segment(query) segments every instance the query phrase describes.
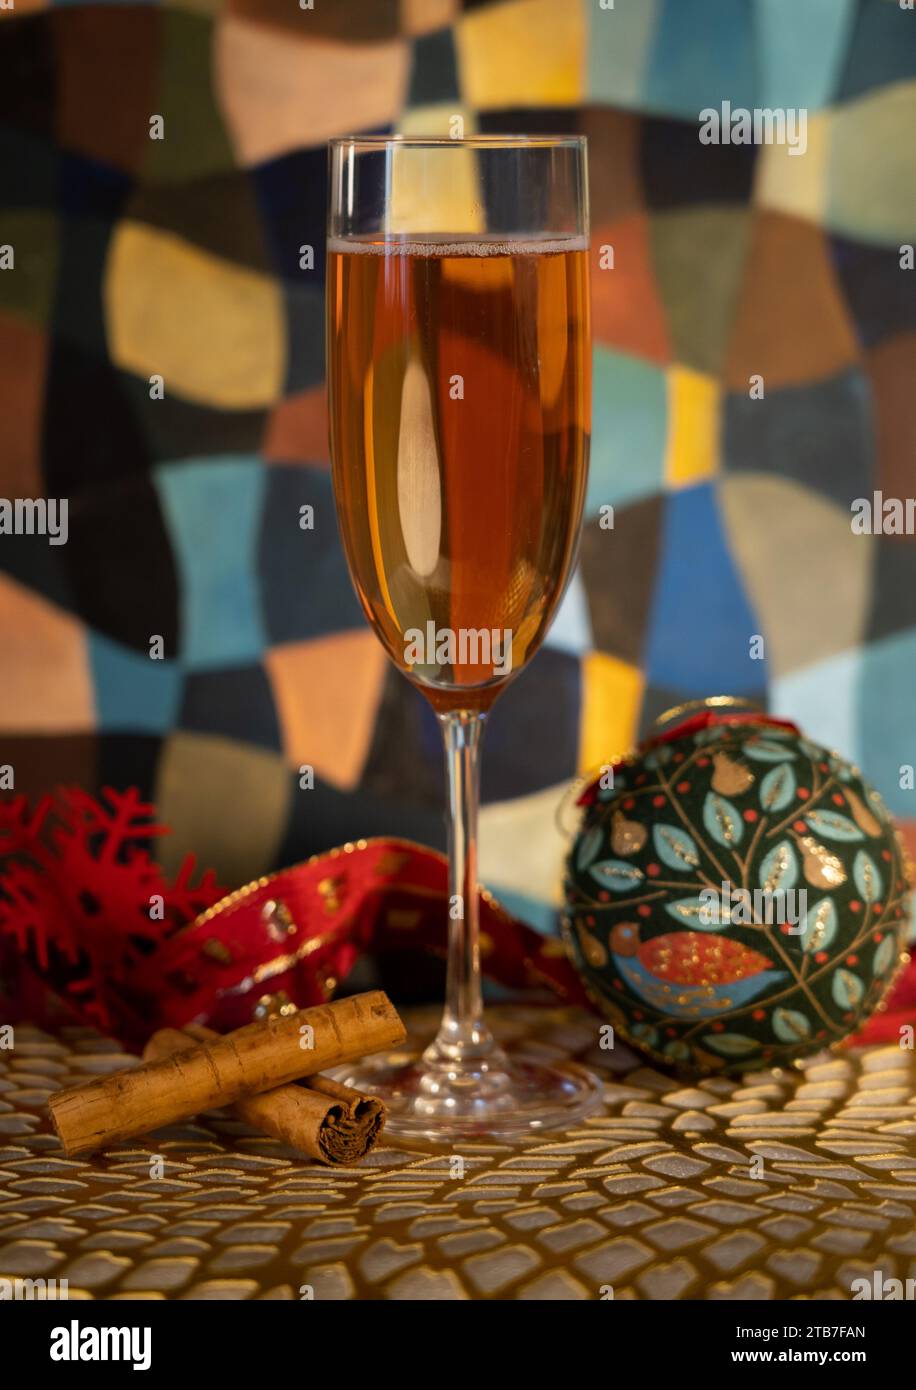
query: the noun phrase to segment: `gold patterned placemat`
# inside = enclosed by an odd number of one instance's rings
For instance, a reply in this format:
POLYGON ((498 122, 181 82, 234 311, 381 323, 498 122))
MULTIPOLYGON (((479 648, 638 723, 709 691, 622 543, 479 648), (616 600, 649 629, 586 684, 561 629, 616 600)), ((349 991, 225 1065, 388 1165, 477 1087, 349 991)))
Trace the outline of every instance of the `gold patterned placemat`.
POLYGON ((50 1127, 45 1104, 51 1091, 133 1064, 132 1059, 90 1030, 70 1029, 58 1037, 18 1026, 13 1050, 0 1050, 0 1279, 67 1279, 70 1298, 592 1299, 599 1298, 699 1299, 850 1298, 852 1279, 916 1277, 916 1067, 912 1053, 893 1046, 820 1056, 795 1069, 684 1083, 662 1074, 619 1045, 613 1053, 597 1049, 595 1019, 574 1011, 496 1012, 497 1032, 509 1037, 525 1025, 537 1028, 536 1051, 545 1057, 574 1055, 607 1077, 603 1110, 566 1134, 542 1136, 521 1147, 467 1143, 461 1153, 384 1146, 357 1168, 332 1170, 310 1162, 223 1115, 209 1115, 88 1160, 66 1160, 50 1127))

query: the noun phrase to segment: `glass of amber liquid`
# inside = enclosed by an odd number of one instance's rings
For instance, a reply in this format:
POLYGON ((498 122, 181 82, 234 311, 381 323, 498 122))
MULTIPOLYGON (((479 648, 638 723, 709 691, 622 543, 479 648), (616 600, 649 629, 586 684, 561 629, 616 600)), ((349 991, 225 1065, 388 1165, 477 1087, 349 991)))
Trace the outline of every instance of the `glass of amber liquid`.
POLYGON ((448 781, 450 883, 446 1004, 438 1034, 423 1051, 383 1056, 347 1069, 346 1081, 387 1100, 392 1134, 443 1140, 479 1135, 513 1138, 569 1124, 594 1108, 600 1091, 594 1077, 571 1063, 546 1064, 497 1044, 487 1025, 481 1003, 477 884, 477 823, 480 740, 494 700, 539 649, 575 564, 586 485, 590 426, 590 350, 586 141, 580 137, 475 137, 464 140, 395 137, 345 137, 331 143, 327 287, 327 353, 334 488, 341 535, 360 604, 390 658, 432 705, 443 731, 448 781))

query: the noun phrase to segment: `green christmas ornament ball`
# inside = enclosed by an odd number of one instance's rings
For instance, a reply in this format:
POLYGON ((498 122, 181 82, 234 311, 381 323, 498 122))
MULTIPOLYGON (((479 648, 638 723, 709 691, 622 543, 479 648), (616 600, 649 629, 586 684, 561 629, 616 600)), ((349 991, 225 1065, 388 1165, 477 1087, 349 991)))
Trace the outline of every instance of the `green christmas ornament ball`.
POLYGON ((886 807, 858 770, 784 721, 734 707, 719 696, 649 740, 636 753, 603 770, 581 798, 582 819, 566 864, 564 931, 568 949, 588 991, 622 1037, 660 1062, 704 1071, 749 1069, 784 1064, 829 1046, 856 1032, 880 1005, 903 961, 908 928, 909 867, 886 807))

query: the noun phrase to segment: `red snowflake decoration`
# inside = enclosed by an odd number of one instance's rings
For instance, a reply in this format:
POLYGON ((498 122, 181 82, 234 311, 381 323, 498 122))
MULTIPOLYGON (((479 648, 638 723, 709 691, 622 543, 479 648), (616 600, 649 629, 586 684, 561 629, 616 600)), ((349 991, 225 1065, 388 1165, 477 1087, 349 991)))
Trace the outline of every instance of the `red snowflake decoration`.
POLYGON ((99 800, 75 786, 43 798, 32 812, 24 795, 0 804, 0 938, 10 942, 16 962, 32 972, 85 1021, 109 1031, 134 1032, 125 1016, 133 1011, 132 998, 143 967, 166 940, 224 894, 210 870, 194 885, 195 856, 186 857, 174 881, 168 881, 148 850, 149 841, 169 831, 155 820, 155 807, 142 801, 136 787, 122 792, 105 787, 99 800))

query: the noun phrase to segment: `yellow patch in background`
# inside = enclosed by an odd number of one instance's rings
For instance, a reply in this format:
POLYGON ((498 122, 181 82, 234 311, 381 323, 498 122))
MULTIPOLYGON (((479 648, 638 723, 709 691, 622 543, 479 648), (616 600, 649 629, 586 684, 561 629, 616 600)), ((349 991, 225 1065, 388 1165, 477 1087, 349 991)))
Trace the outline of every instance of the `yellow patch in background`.
POLYGON ((578 767, 580 774, 594 772, 603 765, 629 752, 636 741, 644 684, 643 674, 639 669, 620 659, 598 651, 592 651, 584 656, 581 664, 582 700, 578 767))
MULTIPOLYGON (((457 148, 450 146, 394 148, 390 151, 390 199, 386 214, 386 229, 389 233, 411 235, 476 234, 484 229, 484 211, 479 176, 479 154, 473 148, 457 148)), ((427 113, 436 111, 435 118, 427 114, 422 121, 403 120, 400 126, 401 133, 410 136, 449 136, 448 117, 461 112, 446 112, 444 108, 425 108, 427 113)), ((465 123, 465 135, 473 134, 470 124, 465 123)))
POLYGON ((514 0, 464 13, 454 28, 462 99, 479 110, 518 105, 572 105, 584 100, 586 84, 586 26, 583 0, 514 0))
POLYGON ((107 333, 113 363, 142 377, 161 374, 166 393, 215 408, 245 410, 272 404, 283 396, 286 361, 286 329, 281 287, 264 275, 233 265, 196 248, 170 233, 126 221, 114 233, 106 271, 104 295, 107 333))
MULTIPOLYGON (((392 151, 393 182, 391 203, 387 212, 387 227, 390 232, 417 235, 450 233, 477 234, 485 229, 484 202, 480 188, 478 155, 474 150, 434 149, 428 150, 392 151)), ((475 113, 454 100, 405 110, 398 123, 398 132, 406 137, 467 138, 478 132, 475 113), (461 119, 460 129, 454 125, 455 116, 461 119)), ((474 258, 476 269, 481 265, 479 258, 474 258)))
POLYGON ((669 370, 667 378, 668 392, 668 436, 665 467, 666 482, 673 487, 690 486, 715 476, 719 467, 720 441, 720 406, 721 394, 718 382, 707 375, 677 364, 669 370))

